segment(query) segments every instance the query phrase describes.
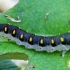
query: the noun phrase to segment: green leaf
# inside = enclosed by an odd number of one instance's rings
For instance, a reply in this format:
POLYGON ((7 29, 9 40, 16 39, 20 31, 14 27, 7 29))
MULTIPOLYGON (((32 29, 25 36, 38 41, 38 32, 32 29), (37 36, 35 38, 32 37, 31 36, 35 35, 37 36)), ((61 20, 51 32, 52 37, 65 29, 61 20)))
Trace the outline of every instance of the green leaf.
MULTIPOLYGON (((22 29, 34 34, 43 35, 47 36, 50 35, 56 35, 67 32, 70 30, 70 23, 67 21, 70 20, 70 0, 65 1, 67 0, 20 0, 18 4, 13 8, 8 11, 8 12, 0 14, 0 23, 9 23, 16 26, 20 27, 22 29), (4 16, 4 15, 8 15, 16 19, 18 14, 18 16, 19 16, 22 21, 20 23, 16 23, 11 21, 4 16)), ((29 62, 27 68, 24 70, 33 70, 31 69, 36 70, 69 70, 69 65, 68 67, 69 63, 68 65, 69 61, 68 61, 70 58, 70 54, 69 54, 70 52, 67 52, 67 53, 63 59, 60 55, 62 53, 58 52, 49 53, 45 52, 38 52, 33 50, 27 49, 23 46, 16 45, 16 43, 10 42, 1 42, 0 47, 0 54, 4 54, 12 52, 25 53, 27 56, 28 54, 29 60, 29 62), (33 68, 29 66, 34 66, 34 68, 33 68)))
POLYGON ((28 56, 24 53, 20 53, 16 52, 15 53, 11 52, 3 54, 0 54, 0 59, 19 59, 28 60, 28 56), (10 57, 10 55, 11 55, 11 56, 10 57), (16 55, 16 56, 15 57, 15 55, 16 55))

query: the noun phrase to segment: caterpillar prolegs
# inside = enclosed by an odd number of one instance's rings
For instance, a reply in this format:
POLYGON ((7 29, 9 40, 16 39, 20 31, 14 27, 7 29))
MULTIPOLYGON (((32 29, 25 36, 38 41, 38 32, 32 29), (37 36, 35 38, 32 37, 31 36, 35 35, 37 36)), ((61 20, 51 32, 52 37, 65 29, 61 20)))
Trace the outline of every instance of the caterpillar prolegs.
POLYGON ((7 24, 0 24, 0 35, 6 37, 7 37, 12 40, 15 40, 18 45, 23 45, 27 48, 31 49, 35 49, 37 51, 42 51, 53 52, 57 50, 58 51, 63 51, 62 54, 63 57, 65 53, 65 52, 69 50, 70 48, 70 33, 61 34, 56 36, 50 36, 48 37, 44 36, 40 36, 26 32, 26 31, 19 28, 19 27, 7 24))

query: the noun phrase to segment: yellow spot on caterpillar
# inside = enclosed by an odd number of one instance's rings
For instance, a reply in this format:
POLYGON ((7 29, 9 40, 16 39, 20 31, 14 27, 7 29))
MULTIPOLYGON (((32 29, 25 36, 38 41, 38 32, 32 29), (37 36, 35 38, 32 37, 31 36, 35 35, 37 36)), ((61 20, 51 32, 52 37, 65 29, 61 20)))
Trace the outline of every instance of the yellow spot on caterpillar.
POLYGON ((60 37, 62 38, 60 38, 61 42, 64 42, 64 38, 60 37))
POLYGON ((13 35, 16 34, 16 30, 13 30, 13 34, 12 32, 13 35))
POLYGON ((52 38, 51 43, 54 44, 54 39, 53 40, 52 38))
POLYGON ((21 40, 23 38, 23 34, 21 34, 20 37, 21 40))
POLYGON ((7 32, 8 28, 6 27, 5 26, 4 31, 7 32))
POLYGON ((44 42, 42 38, 40 41, 40 44, 44 44, 42 43, 44 42))
POLYGON ((32 37, 30 37, 29 40, 29 42, 32 42, 32 37))

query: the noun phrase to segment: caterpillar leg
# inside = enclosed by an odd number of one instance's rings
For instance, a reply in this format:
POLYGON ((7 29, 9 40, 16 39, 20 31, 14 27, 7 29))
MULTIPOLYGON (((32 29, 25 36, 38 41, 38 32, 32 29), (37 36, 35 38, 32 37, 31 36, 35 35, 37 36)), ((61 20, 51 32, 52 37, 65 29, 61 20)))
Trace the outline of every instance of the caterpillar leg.
POLYGON ((63 50, 62 53, 62 57, 64 57, 66 52, 69 50, 63 50))

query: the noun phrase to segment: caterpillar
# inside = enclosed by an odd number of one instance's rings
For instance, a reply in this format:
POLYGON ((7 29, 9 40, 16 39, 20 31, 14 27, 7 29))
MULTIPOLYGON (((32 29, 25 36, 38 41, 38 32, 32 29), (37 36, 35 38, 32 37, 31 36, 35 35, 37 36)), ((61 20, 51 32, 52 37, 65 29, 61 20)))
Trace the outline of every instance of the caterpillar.
POLYGON ((64 56, 65 52, 69 50, 70 48, 70 33, 66 33, 55 36, 51 36, 45 37, 47 36, 41 36, 29 33, 24 30, 20 29, 19 27, 7 24, 0 24, 0 34, 1 36, 8 37, 8 39, 15 40, 15 42, 19 45, 23 45, 27 48, 31 49, 35 49, 37 51, 44 51, 51 52, 58 51, 62 51, 62 56, 64 56))

